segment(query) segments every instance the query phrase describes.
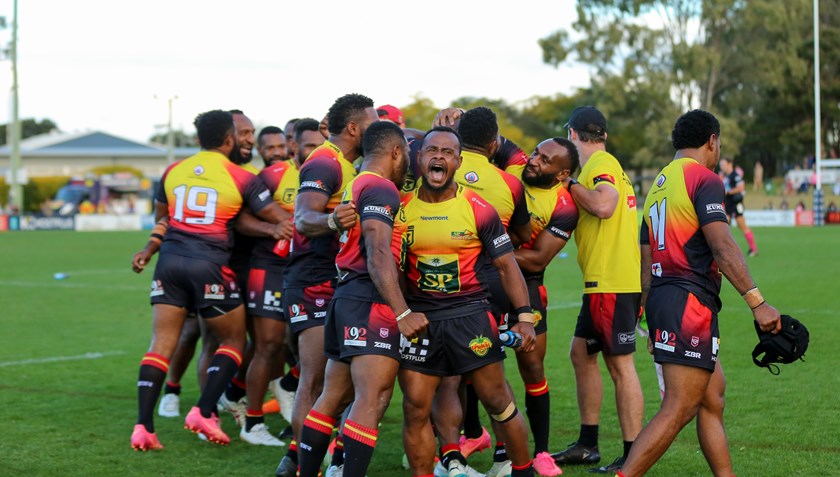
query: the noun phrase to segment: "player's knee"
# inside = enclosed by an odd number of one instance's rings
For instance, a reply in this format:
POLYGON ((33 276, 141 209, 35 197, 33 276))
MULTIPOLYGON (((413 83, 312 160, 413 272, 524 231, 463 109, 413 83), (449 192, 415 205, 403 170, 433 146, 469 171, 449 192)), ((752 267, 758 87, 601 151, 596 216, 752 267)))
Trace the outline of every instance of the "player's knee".
POLYGON ((488 409, 489 414, 493 420, 501 424, 505 423, 515 418, 518 413, 518 410, 516 406, 514 401, 509 401, 507 405, 499 411, 488 409))
POLYGON ((425 402, 427 400, 413 399, 409 396, 404 396, 403 403, 403 412, 406 425, 418 425, 428 421, 431 414, 431 402, 425 402))

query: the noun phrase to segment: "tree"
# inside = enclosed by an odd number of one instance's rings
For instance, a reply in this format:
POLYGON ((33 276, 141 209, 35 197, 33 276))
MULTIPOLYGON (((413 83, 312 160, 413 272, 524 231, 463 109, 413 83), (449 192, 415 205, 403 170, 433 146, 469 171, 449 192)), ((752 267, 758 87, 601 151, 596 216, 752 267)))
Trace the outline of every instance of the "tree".
MULTIPOLYGON (((30 118, 20 120, 21 132, 21 138, 23 139, 37 135, 51 132, 58 129, 56 123, 49 119, 44 119, 40 121, 30 118)), ((0 145, 6 145, 7 143, 8 125, 4 124, 0 126, 0 145)))
MULTIPOLYGON (((188 134, 181 130, 173 130, 173 141, 174 147, 198 147, 198 142, 196 136, 193 134, 188 134)), ((168 133, 164 132, 153 135, 149 140, 149 142, 165 146, 168 140, 168 133)))
POLYGON ((406 127, 413 128, 423 131, 430 129, 435 116, 440 109, 435 105, 431 99, 423 97, 419 92, 412 97, 414 101, 408 105, 400 107, 405 117, 406 127))

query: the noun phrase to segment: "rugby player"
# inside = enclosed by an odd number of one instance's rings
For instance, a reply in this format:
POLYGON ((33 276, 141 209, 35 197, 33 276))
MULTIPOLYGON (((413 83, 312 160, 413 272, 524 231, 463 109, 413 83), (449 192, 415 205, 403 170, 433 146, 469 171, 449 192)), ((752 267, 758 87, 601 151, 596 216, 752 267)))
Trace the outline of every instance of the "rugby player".
POLYGON ((295 139, 296 127, 297 122, 301 120, 297 118, 288 120, 283 129, 287 146, 288 154, 288 159, 295 161, 298 151, 298 144, 295 139))
POLYGON ((725 190, 718 176, 712 172, 720 156, 720 123, 711 113, 700 110, 686 112, 677 120, 672 132, 672 145, 676 152, 674 159, 657 176, 644 204, 644 219, 640 234, 642 269, 642 283, 648 323, 654 345, 654 360, 662 365, 665 385, 665 392, 659 411, 640 433, 618 475, 622 477, 643 476, 665 452, 682 429, 695 417, 700 446, 712 472, 717 477, 733 475, 723 420, 725 381, 719 357, 719 336, 717 314, 721 309, 720 293, 722 274, 744 298, 760 328, 764 331, 778 332, 781 328, 780 313, 763 299, 732 236, 724 204, 725 190))
MULTIPOLYGON (((328 469, 327 475, 342 469, 344 477, 364 476, 376 445, 379 423, 390 401, 400 361, 400 334, 413 339, 424 331, 428 322, 423 314, 411 312, 402 294, 395 255, 392 251, 393 221, 400 207, 399 191, 408 166, 408 147, 401 130, 396 124, 381 120, 369 126, 363 138, 364 160, 359 174, 345 189, 344 200, 356 203, 360 218, 356 225, 341 236, 341 248, 336 258, 339 280, 327 317, 325 328, 325 352, 329 357, 323 391, 306 418, 299 445, 300 477, 315 477, 318 472, 339 414, 350 399, 353 405, 343 425, 344 465, 339 469, 328 469)), ((399 244, 397 240, 394 252, 398 253, 399 244)))
POLYGON ((160 256, 156 266, 150 295, 153 308, 153 325, 151 345, 141 362, 138 381, 138 420, 131 438, 132 447, 138 450, 162 449, 154 431, 153 411, 169 366, 169 359, 177 344, 188 310, 197 310, 199 316, 220 341, 220 345, 209 365, 207 381, 197 405, 187 415, 185 427, 218 444, 229 444, 229 438, 222 430, 215 412, 217 400, 241 363, 241 355, 245 339, 244 310, 235 274, 227 267, 230 257, 230 235, 234 220, 244 204, 261 218, 275 224, 282 223, 283 213, 258 178, 233 164, 228 157, 240 147, 236 139, 232 114, 216 109, 198 116, 195 123, 202 152, 170 166, 165 172, 155 197, 157 221, 168 216, 169 226, 160 249, 160 256))
POLYGON ((320 132, 320 125, 318 121, 311 118, 305 118, 300 120, 296 123, 295 136, 295 140, 298 146, 298 152, 294 159, 298 169, 314 150, 323 144, 325 140, 324 136, 320 132))
POLYGON ((524 185, 532 227, 531 240, 514 251, 517 262, 525 277, 528 287, 531 305, 536 318, 535 329, 538 338, 535 353, 516 353, 519 371, 525 384, 525 395, 526 412, 534 439, 534 468, 542 477, 562 474, 548 451, 549 432, 551 418, 549 389, 544 370, 544 362, 547 345, 547 313, 548 297, 543 281, 546 268, 566 244, 576 226, 579 214, 571 195, 563 186, 563 181, 580 166, 577 148, 567 138, 551 138, 543 141, 537 146, 520 174, 524 185))
POLYGON ((744 206, 743 201, 745 189, 745 182, 742 176, 734 166, 732 159, 725 157, 720 159, 720 170, 724 174, 725 196, 724 203, 727 215, 735 221, 738 227, 742 232, 748 244, 748 256, 753 257, 758 254, 757 248, 753 232, 747 225, 744 215, 744 206))
MULTIPOLYGON (((401 349, 402 367, 398 376, 403 393, 404 428, 403 435, 408 461, 414 475, 431 475, 433 469, 434 439, 430 419, 434 395, 444 376, 463 375, 471 379, 481 401, 499 424, 512 460, 512 476, 533 476, 533 470, 528 450, 527 431, 523 417, 518 413, 512 393, 504 378, 503 351, 496 322, 489 309, 487 287, 477 276, 483 261, 491 261, 499 272, 504 289, 519 312, 519 322, 512 328, 523 336, 522 352, 532 351, 535 343, 532 315, 524 280, 513 255, 511 240, 494 208, 477 194, 454 181, 454 177, 461 163, 461 140, 456 131, 440 126, 427 133, 420 148, 419 165, 423 181, 419 189, 404 196, 397 227, 402 231, 401 265, 407 278, 408 304, 412 310, 424 312, 429 320, 427 333, 420 338, 403 341, 401 349)), ((443 466, 451 476, 467 475, 466 462, 457 444, 444 441, 441 451, 443 466)))
MULTIPOLYGON (((255 240, 251 254, 246 303, 251 322, 251 334, 254 345, 254 354, 246 375, 247 410, 240 434, 242 440, 255 445, 282 446, 286 444, 269 433, 264 421, 262 406, 269 381, 280 376, 283 366, 282 352, 285 345, 286 328, 282 303, 283 273, 288 261, 289 239, 260 238, 255 240)), ((298 184, 298 171, 287 158, 284 132, 278 128, 270 126, 261 130, 258 139, 259 151, 266 165, 259 175, 274 199, 285 212, 285 220, 290 224, 293 217, 294 202, 298 184)))
POLYGON ((571 464, 593 464, 599 462, 598 437, 600 407, 603 399, 603 387, 597 357, 601 351, 615 387, 615 397, 624 444, 624 453, 611 464, 592 470, 599 473, 612 472, 620 467, 642 425, 643 413, 643 395, 633 359, 636 341, 635 328, 639 315, 641 292, 639 267, 638 226, 635 195, 632 185, 615 157, 606 152, 607 124, 603 114, 593 106, 582 106, 573 111, 567 124, 570 139, 578 149, 582 168, 577 181, 568 177, 563 184, 571 194, 579 210, 579 219, 575 237, 578 248, 578 262, 583 273, 584 287, 583 301, 571 346, 570 356, 574 368, 581 425, 579 439, 565 450, 553 456, 558 465, 571 464))
MULTIPOLYGON (((311 153, 300 170, 300 183, 295 205, 295 230, 290 257, 284 280, 283 302, 290 328, 298 340, 300 375, 292 419, 295 441, 299 442, 304 420, 322 390, 326 360, 324 353, 324 322, 334 291, 336 280, 335 258, 339 248, 338 234, 342 234, 356 223, 355 203, 341 203, 345 187, 357 175, 352 163, 361 155, 361 141, 366 128, 378 119, 371 99, 359 94, 348 94, 337 99, 328 111, 329 139, 311 153)), ((287 475, 297 467, 297 446, 293 444, 277 468, 276 475, 287 475)))

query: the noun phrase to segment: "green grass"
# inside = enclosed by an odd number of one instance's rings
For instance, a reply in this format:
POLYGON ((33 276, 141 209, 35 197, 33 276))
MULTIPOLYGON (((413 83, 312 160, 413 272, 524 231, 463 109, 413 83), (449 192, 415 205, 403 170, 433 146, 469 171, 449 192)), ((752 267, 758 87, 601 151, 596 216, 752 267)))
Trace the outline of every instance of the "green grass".
MULTIPOLYGON (((139 276, 129 272, 130 256, 145 243, 145 233, 18 232, 0 234, 0 344, 0 459, 3 475, 138 476, 161 475, 272 475, 282 451, 245 445, 234 436, 232 446, 224 448, 207 445, 182 428, 182 419, 156 419, 158 434, 166 449, 158 453, 135 453, 127 442, 136 416, 136 380, 138 363, 149 343, 151 315, 147 297, 151 269, 139 276), (28 364, 9 364, 29 359, 76 356, 96 352, 107 354, 103 358, 28 364), (65 272, 70 276, 61 282, 53 279, 54 272, 65 272)), ((751 364, 750 352, 756 341, 749 311, 731 287, 725 283, 721 315, 722 360, 728 381, 726 418, 735 470, 740 477, 840 475, 840 417, 837 394, 840 388, 835 350, 840 340, 840 327, 833 321, 840 299, 840 227, 755 230, 761 256, 748 260, 755 279, 771 305, 802 320, 809 327, 812 339, 806 362, 785 366, 777 378, 751 364)), ((573 375, 567 354, 582 289, 572 243, 566 259, 556 259, 547 276, 551 308, 547 370, 552 396, 552 450, 559 450, 577 437, 578 422, 573 375)), ((402 468, 400 396, 397 392, 380 430, 379 444, 368 476, 409 476, 402 468)), ((689 476, 710 475, 690 424, 649 476, 689 476)), ((605 387, 600 446, 604 461, 610 461, 622 451, 610 380, 604 371, 605 387)), ((646 396, 646 419, 652 417, 659 405, 658 389, 650 356, 641 351, 635 358, 646 396)), ((192 368, 184 378, 183 410, 197 399, 195 376, 192 368)), ((509 375, 523 409, 521 383, 509 359, 509 375)), ((480 471, 490 466, 488 451, 470 460, 480 471)), ((267 422, 276 432, 285 427, 280 416, 270 415, 267 422)), ((582 468, 566 467, 564 476, 590 475, 582 468)), ((224 415, 224 427, 233 434, 234 422, 224 415)))

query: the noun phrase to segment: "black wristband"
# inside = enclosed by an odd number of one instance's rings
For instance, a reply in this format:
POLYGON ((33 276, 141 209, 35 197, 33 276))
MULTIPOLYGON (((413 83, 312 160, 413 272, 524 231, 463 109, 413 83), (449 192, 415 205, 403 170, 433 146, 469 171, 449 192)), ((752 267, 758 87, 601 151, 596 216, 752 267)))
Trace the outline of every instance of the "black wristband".
POLYGON ((531 306, 523 306, 515 309, 515 314, 518 315, 522 313, 532 313, 532 309, 531 306))
POLYGON ((153 238, 163 242, 164 238, 161 234, 156 233, 152 233, 151 235, 150 233, 150 238, 153 238))

